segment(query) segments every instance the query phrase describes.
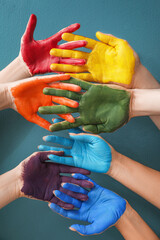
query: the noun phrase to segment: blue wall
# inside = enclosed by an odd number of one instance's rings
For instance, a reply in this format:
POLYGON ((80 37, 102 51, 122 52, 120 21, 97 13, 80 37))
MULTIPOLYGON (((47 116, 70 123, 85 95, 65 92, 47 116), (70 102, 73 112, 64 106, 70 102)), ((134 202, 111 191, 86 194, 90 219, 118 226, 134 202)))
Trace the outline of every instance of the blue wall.
MULTIPOLYGON (((31 13, 36 14, 38 19, 37 27, 34 37, 37 39, 43 39, 55 33, 62 28, 73 23, 77 22, 81 23, 81 28, 77 33, 88 37, 95 38, 95 32, 98 30, 118 36, 127 40, 138 53, 142 62, 151 72, 156 78, 160 80, 159 65, 160 67, 160 1, 140 0, 131 1, 127 0, 69 0, 47 0, 43 1, 29 0, 0 0, 0 34, 1 38, 0 45, 0 68, 2 69, 8 64, 17 56, 19 51, 20 39, 25 29, 26 24, 31 13)), ((63 218, 51 212, 46 203, 27 199, 19 199, 2 209, 0 215, 0 239, 6 240, 51 239, 67 239, 65 240, 83 239, 77 233, 71 232, 68 228, 74 221, 63 218)), ((15 112, 11 110, 0 111, 0 173, 3 173, 13 168, 29 155, 36 150, 38 144, 42 143, 42 136, 47 134, 47 131, 33 124, 28 122, 15 112)), ((142 117, 132 120, 124 127, 112 134, 103 134, 101 135, 120 152, 148 166, 156 169, 160 169, 160 133, 148 117, 142 117)), ((160 234, 160 230, 158 222, 158 210, 153 206, 131 191, 107 176, 100 174, 92 174, 92 176, 99 184, 116 192, 128 200, 132 205, 157 234, 160 234)), ((90 237, 84 239, 123 239, 117 230, 113 227, 101 235, 90 237)), ((57 135, 66 136, 66 132, 58 132, 57 135)))

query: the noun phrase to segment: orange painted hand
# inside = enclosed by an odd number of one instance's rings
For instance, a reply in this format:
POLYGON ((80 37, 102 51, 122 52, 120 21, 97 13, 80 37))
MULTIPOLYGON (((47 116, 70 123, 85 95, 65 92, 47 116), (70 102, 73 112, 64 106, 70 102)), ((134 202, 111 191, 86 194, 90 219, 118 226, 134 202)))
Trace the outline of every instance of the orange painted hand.
POLYGON ((62 36, 63 40, 70 41, 75 41, 84 40, 88 42, 88 43, 85 47, 93 50, 89 53, 80 51, 70 50, 55 49, 55 48, 51 49, 50 54, 53 56, 64 57, 68 57, 88 60, 86 64, 82 66, 77 66, 62 64, 51 64, 50 68, 54 71, 59 71, 71 73, 75 73, 69 75, 83 80, 88 81, 103 83, 113 83, 121 85, 126 87, 130 87, 133 77, 135 71, 135 67, 139 61, 138 55, 136 54, 128 43, 128 42, 122 39, 117 38, 112 35, 102 33, 97 31, 96 36, 100 41, 98 41, 88 38, 76 35, 69 33, 64 33, 62 36))
MULTIPOLYGON (((64 104, 71 107, 71 106, 76 108, 79 104, 74 101, 71 101, 64 98, 58 97, 58 98, 50 96, 44 95, 42 90, 46 87, 51 87, 58 88, 78 92, 82 89, 72 84, 70 87, 70 84, 58 82, 58 81, 67 80, 71 77, 68 75, 52 75, 54 76, 38 77, 34 77, 27 79, 8 84, 7 89, 7 94, 6 94, 10 100, 10 104, 9 106, 15 110, 20 114, 26 119, 29 121, 34 123, 48 130, 51 123, 44 119, 40 117, 37 113, 39 107, 42 106, 52 106, 56 105, 52 102, 64 104)), ((74 122, 75 121, 71 114, 61 114, 61 117, 65 119, 70 122, 74 122)))

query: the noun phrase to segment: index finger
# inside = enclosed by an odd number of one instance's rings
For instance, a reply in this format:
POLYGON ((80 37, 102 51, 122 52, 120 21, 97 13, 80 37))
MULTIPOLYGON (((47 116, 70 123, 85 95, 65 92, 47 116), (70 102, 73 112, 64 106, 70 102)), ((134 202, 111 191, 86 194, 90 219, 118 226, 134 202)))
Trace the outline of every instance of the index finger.
POLYGON ((86 48, 93 49, 98 42, 99 41, 94 40, 90 38, 84 37, 79 35, 75 35, 71 33, 63 33, 62 38, 63 40, 68 41, 76 41, 83 40, 87 42, 87 43, 85 47, 86 48))

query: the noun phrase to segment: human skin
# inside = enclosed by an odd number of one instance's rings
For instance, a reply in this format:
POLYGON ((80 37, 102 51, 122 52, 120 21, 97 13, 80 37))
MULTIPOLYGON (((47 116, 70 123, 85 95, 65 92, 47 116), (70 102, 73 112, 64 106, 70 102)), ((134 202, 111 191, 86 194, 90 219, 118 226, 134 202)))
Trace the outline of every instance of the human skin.
MULTIPOLYGON (((126 40, 120 39, 112 35, 108 34, 103 34, 97 31, 96 35, 100 42, 92 39, 81 36, 68 33, 64 33, 62 36, 63 40, 70 41, 76 40, 78 42, 83 40, 87 42, 87 45, 84 47, 91 49, 93 52, 89 53, 84 52, 71 50, 72 51, 64 51, 56 49, 52 49, 49 53, 53 56, 61 56, 70 55, 76 59, 78 56, 87 60, 88 58, 87 64, 83 66, 77 66, 62 64, 57 64, 53 63, 50 68, 54 71, 58 71, 69 72, 73 77, 81 79, 87 81, 92 81, 104 82, 104 81, 120 85, 126 88, 139 89, 159 89, 160 85, 159 83, 146 68, 142 64, 137 53, 131 47, 126 40), (128 84, 126 81, 126 68, 132 69, 128 78, 128 84), (130 60, 131 58, 126 57, 126 52, 128 56, 133 54, 135 59, 135 65, 130 60), (100 74, 99 79, 94 79, 97 73, 100 74), (91 73, 80 73, 87 70, 91 71, 91 73), (102 60, 97 65, 97 59, 102 60), (124 74, 124 78, 119 80, 119 77, 122 77, 124 74), (104 66, 107 61, 107 67, 104 66), (95 58, 96 60, 96 64, 94 64, 95 58), (124 61, 123 66, 121 63, 124 61), (93 59, 93 64, 91 63, 93 59), (105 49, 105 51, 101 51, 105 49), (121 74, 117 73, 121 72, 121 74), (117 54, 114 53, 117 52, 117 54)), ((150 116, 150 117, 157 127, 160 129, 160 116, 150 116)))
POLYGON ((55 203, 64 208, 73 210, 74 206, 78 207, 80 203, 79 201, 87 201, 88 197, 82 187, 89 188, 93 188, 93 183, 87 181, 83 181, 77 180, 70 176, 64 176, 61 174, 67 173, 71 174, 76 173, 90 174, 90 172, 86 170, 78 168, 48 162, 48 154, 62 155, 64 153, 62 152, 49 151, 51 152, 38 152, 34 153, 23 161, 15 168, 8 172, 0 176, 0 208, 1 208, 18 198, 25 197, 55 203), (68 191, 61 186, 61 184, 66 182, 74 184, 79 185, 79 191, 78 193, 68 190, 68 191), (56 197, 52 191, 58 189, 68 195, 68 202, 63 202, 56 197), (74 197, 74 202, 73 200, 71 197, 74 197))
MULTIPOLYGON (((135 239, 140 240, 151 240, 149 239, 157 240, 159 239, 151 229, 136 212, 128 203, 127 201, 113 192, 100 186, 94 182, 94 186, 88 194, 89 199, 85 202, 82 203, 78 210, 65 210, 53 203, 49 204, 50 208, 55 212, 65 217, 77 220, 81 220, 86 221, 90 223, 89 225, 83 225, 75 224, 70 227, 70 230, 77 231, 81 235, 88 235, 99 234, 103 232, 110 227, 115 226, 120 232, 126 240, 131 240, 135 239)), ((54 191, 57 197, 62 200, 66 200, 67 196, 59 191, 54 191)), ((74 174, 75 179, 88 179, 87 177, 80 174, 74 174)), ((72 188, 72 186, 67 183, 62 186, 67 189, 72 188)))
MULTIPOLYGON (((20 114, 27 120, 31 122, 35 123, 44 128, 48 130, 51 123, 41 117, 37 114, 38 108, 43 105, 44 106, 49 106, 47 105, 54 106, 53 100, 57 102, 55 98, 51 96, 47 96, 43 94, 43 89, 46 87, 52 87, 52 83, 57 88, 63 87, 63 89, 75 91, 76 92, 82 89, 78 86, 74 85, 70 85, 66 83, 58 83, 59 80, 66 80, 71 77, 68 75, 51 75, 53 76, 38 77, 34 77, 27 79, 18 81, 11 83, 0 84, 1 85, 0 94, 0 110, 8 108, 12 108, 20 114)), ((78 103, 73 102, 72 100, 68 100, 64 98, 59 98, 57 103, 66 104, 71 107, 77 107, 78 103)), ((71 114, 63 114, 60 116, 70 122, 74 122, 75 121, 71 114)))
MULTIPOLYGON (((63 138, 58 136, 50 135, 43 138, 44 141, 47 142, 57 143, 61 145, 60 147, 49 146, 43 145, 38 146, 39 150, 46 151, 52 150, 61 151, 65 152, 63 156, 52 156, 52 154, 48 156, 52 162, 55 162, 61 164, 66 164, 71 166, 80 167, 90 170, 94 172, 100 172, 105 173, 111 177, 118 181, 125 186, 138 194, 157 207, 160 208, 160 193, 159 189, 160 177, 160 172, 145 166, 125 156, 118 152, 107 142, 100 136, 86 133, 79 128, 75 129, 70 129, 69 131, 70 139, 63 138)), ((54 124, 59 122, 62 120, 54 119, 54 124)))
POLYGON ((43 90, 44 94, 58 96, 62 96, 70 98, 73 100, 79 100, 79 107, 74 109, 69 107, 64 106, 46 107, 40 107, 39 112, 43 114, 60 113, 66 113, 79 112, 81 117, 76 118, 74 125, 71 125, 66 122, 56 124, 51 126, 50 129, 52 131, 56 131, 61 129, 65 129, 79 126, 83 124, 86 131, 90 131, 94 133, 107 132, 111 132, 115 130, 127 122, 129 117, 129 113, 130 93, 124 90, 109 88, 108 86, 91 84, 81 80, 76 79, 72 79, 68 82, 79 85, 82 89, 86 91, 84 94, 74 93, 61 90, 57 89, 58 90, 46 88, 43 90))
POLYGON ((68 113, 79 112, 80 116, 76 118, 74 123, 70 123, 66 122, 53 124, 50 128, 51 131, 55 131, 67 129, 77 127, 83 125, 85 130, 93 133, 112 132, 127 123, 130 118, 138 116, 159 115, 160 113, 160 108, 158 102, 160 102, 160 90, 158 89, 147 90, 133 89, 129 89, 127 90, 119 86, 112 85, 94 84, 83 81, 76 79, 72 78, 66 82, 80 86, 86 92, 76 93, 71 92, 52 88, 53 89, 47 88, 43 89, 44 94, 49 95, 60 97, 65 97, 70 99, 79 101, 79 108, 72 108, 65 106, 60 105, 56 106, 40 107, 39 112, 43 114, 61 114, 68 113))
POLYGON ((34 40, 33 36, 36 25, 37 20, 36 16, 32 13, 29 20, 27 25, 26 30, 21 39, 20 53, 19 53, 18 57, 13 60, 7 67, 0 72, 0 83, 15 81, 30 77, 31 76, 37 74, 43 74, 49 72, 51 72, 50 67, 51 62, 57 62, 72 64, 76 65, 76 64, 80 65, 85 63, 85 60, 81 59, 66 59, 55 57, 50 56, 49 52, 52 47, 63 49, 70 49, 82 47, 86 45, 86 41, 80 41, 79 43, 75 42, 64 44, 58 45, 62 38, 62 34, 66 32, 74 32, 80 28, 80 24, 76 23, 69 26, 63 29, 54 35, 49 38, 42 40, 34 40))

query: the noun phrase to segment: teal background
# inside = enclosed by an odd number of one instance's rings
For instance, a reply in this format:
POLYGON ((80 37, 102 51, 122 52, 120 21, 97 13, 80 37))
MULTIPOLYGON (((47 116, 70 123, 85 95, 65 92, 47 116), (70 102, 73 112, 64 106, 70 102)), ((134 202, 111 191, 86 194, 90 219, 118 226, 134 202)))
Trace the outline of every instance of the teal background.
MULTIPOLYGON (((0 45, 0 68, 2 69, 14 59, 18 55, 20 43, 20 39, 25 29, 28 20, 31 13, 36 14, 38 19, 36 30, 34 35, 35 39, 44 39, 55 33, 62 28, 78 21, 81 25, 81 29, 77 33, 88 37, 95 38, 95 32, 99 30, 106 33, 111 33, 116 36, 126 39, 137 52, 139 55, 143 64, 151 71, 155 78, 160 79, 160 64, 159 60, 160 56, 160 0, 136 0, 132 1, 126 0, 64 0, 47 0, 43 1, 29 0, 0 0, 0 34, 1 38, 0 45)), ((69 240, 82 239, 83 237, 74 232, 71 232, 68 228, 72 223, 76 223, 76 221, 65 219, 51 212, 46 203, 27 199, 18 199, 1 210, 0 215, 0 240, 57 239, 61 240, 64 239, 69 240)), ((37 145, 42 143, 42 136, 47 134, 47 131, 33 124, 28 122, 15 112, 11 110, 0 111, 0 172, 1 174, 11 169, 17 165, 25 158, 35 151, 37 151, 37 145)), ((139 117, 130 121, 127 125, 115 132, 110 134, 102 134, 102 136, 120 152, 130 157, 143 164, 158 170, 160 169, 160 133, 148 117, 139 117)), ((114 180, 105 175, 99 174, 92 174, 92 178, 99 184, 116 192, 128 200, 131 204, 156 233, 160 235, 159 220, 159 213, 157 209, 146 201, 114 180)), ((86 236, 85 239, 123 239, 119 232, 113 227, 102 234, 97 236, 86 236)), ((67 132, 58 132, 57 135, 62 136, 66 136, 67 132)))

